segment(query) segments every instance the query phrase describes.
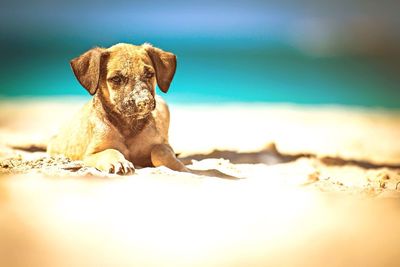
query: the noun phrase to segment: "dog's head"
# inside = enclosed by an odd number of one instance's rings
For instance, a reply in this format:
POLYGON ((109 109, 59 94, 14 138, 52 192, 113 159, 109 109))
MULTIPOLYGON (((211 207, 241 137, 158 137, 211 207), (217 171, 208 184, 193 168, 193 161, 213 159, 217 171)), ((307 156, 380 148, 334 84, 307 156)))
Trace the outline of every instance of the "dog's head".
POLYGON ((98 94, 109 108, 123 117, 130 117, 139 119, 147 116, 155 107, 155 87, 157 83, 159 87, 165 94, 167 92, 176 70, 176 56, 173 54, 154 47, 148 44, 137 46, 129 44, 117 44, 107 49, 103 48, 93 48, 70 62, 73 72, 80 83, 91 95, 98 94))

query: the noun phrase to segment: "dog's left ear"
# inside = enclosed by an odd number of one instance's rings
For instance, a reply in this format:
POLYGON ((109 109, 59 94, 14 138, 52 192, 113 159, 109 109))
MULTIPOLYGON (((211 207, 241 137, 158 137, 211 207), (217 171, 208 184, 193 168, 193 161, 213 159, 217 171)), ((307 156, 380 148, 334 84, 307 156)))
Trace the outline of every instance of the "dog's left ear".
POLYGON ((70 64, 75 75, 81 85, 92 95, 96 93, 98 86, 100 78, 100 73, 102 53, 103 53, 105 49, 96 47, 96 48, 91 49, 86 52, 78 57, 75 58, 70 61, 70 64))
POLYGON ((177 64, 176 57, 173 53, 167 52, 160 49, 152 46, 148 44, 144 44, 145 48, 152 62, 156 72, 156 77, 157 83, 160 89, 165 93, 167 93, 175 73, 177 64))

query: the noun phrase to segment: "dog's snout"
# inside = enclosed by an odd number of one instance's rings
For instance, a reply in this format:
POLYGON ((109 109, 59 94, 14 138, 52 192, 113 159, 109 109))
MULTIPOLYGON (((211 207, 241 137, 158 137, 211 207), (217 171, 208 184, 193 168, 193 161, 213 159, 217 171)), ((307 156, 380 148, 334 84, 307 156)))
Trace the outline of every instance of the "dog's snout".
POLYGON ((148 89, 142 89, 140 90, 136 89, 131 92, 122 104, 122 110, 132 110, 133 112, 140 113, 147 113, 155 109, 155 104, 156 106, 155 100, 151 93, 148 89))
POLYGON ((144 110, 148 107, 150 103, 150 99, 147 97, 142 97, 144 98, 137 99, 136 103, 136 107, 137 107, 139 111, 143 111, 144 110))
POLYGON ((145 98, 141 98, 136 101, 136 103, 138 106, 142 105, 146 105, 150 103, 150 99, 147 97, 143 97, 145 98))
POLYGON ((138 111, 141 112, 149 110, 153 109, 152 108, 152 97, 150 91, 146 89, 145 89, 138 91, 135 100, 135 104, 138 111))

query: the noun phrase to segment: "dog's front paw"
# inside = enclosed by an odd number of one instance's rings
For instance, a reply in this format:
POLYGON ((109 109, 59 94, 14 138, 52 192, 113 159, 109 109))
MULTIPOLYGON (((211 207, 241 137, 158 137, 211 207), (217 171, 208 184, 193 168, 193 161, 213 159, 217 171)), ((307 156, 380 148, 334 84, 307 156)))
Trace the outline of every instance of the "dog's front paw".
POLYGON ((129 161, 124 159, 124 160, 117 161, 111 162, 99 162, 99 163, 95 165, 98 170, 110 173, 122 175, 126 175, 133 174, 135 170, 134 165, 129 161))
POLYGON ((135 170, 134 165, 129 161, 125 159, 124 155, 120 152, 114 149, 108 149, 88 156, 84 159, 84 163, 88 166, 92 166, 101 171, 112 173, 116 174, 125 175, 133 174, 135 170))

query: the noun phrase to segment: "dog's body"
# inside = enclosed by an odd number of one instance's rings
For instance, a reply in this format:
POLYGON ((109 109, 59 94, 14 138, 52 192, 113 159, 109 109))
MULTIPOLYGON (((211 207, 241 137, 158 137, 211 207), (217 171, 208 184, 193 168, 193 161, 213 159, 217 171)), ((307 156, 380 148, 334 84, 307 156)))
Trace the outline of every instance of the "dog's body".
POLYGON ((72 60, 71 65, 75 75, 81 84, 94 96, 70 122, 64 126, 59 135, 53 138, 49 144, 47 149, 51 156, 60 154, 75 160, 83 160, 85 164, 107 172, 122 174, 128 174, 134 171, 133 163, 138 166, 165 166, 176 171, 189 171, 176 157, 174 152, 168 142, 169 112, 167 105, 159 96, 155 96, 155 90, 156 82, 163 92, 167 92, 175 72, 176 66, 176 58, 173 54, 151 46, 147 44, 136 46, 128 44, 118 44, 107 49, 101 48, 95 48, 72 60))
MULTIPOLYGON (((95 108, 95 98, 88 102, 73 118, 70 122, 63 127, 58 135, 53 138, 48 147, 48 150, 51 155, 62 154, 73 160, 85 160, 86 156, 108 149, 114 149, 122 153, 125 159, 136 165, 144 167, 150 166, 154 166, 151 160, 151 153, 152 149, 155 145, 168 144, 169 111, 167 106, 160 96, 156 96, 156 109, 152 111, 148 118, 132 124, 132 128, 125 131, 114 125, 104 118, 104 110, 95 108)), ((102 170, 110 170, 97 164, 93 166, 102 170)))

